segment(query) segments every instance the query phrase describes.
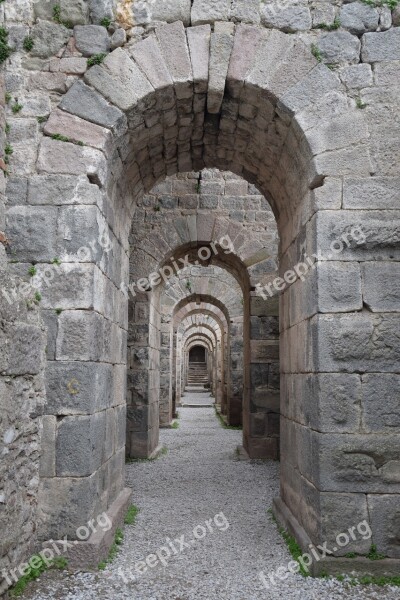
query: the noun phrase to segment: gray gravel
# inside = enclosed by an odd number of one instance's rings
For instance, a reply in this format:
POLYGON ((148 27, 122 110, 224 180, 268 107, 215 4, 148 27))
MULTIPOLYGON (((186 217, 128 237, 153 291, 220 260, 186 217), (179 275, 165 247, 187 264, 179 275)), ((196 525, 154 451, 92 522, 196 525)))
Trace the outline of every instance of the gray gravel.
MULTIPOLYGON (((213 408, 180 408, 180 429, 161 430, 161 441, 168 449, 168 453, 153 462, 134 463, 127 467, 127 484, 133 489, 132 500, 140 509, 136 524, 125 528, 125 538, 118 557, 102 572, 69 574, 56 571, 46 573, 30 587, 24 597, 33 600, 87 600, 91 599, 108 600, 272 600, 284 598, 288 600, 328 599, 332 600, 372 598, 399 600, 400 588, 355 587, 332 580, 315 579, 292 575, 278 586, 265 589, 259 579, 260 570, 267 574, 290 561, 290 555, 267 511, 278 492, 278 464, 273 462, 239 461, 235 451, 241 440, 241 431, 223 429, 216 418, 213 408), (139 561, 156 552, 166 544, 166 538, 174 540, 183 536, 189 547, 171 557, 167 566, 154 566, 131 582, 127 573, 139 561), (199 526, 206 527, 204 539, 195 539, 194 530, 199 537, 205 532, 199 526), (211 520, 220 513, 224 513, 216 521, 211 520), (121 572, 128 582, 124 583, 121 572)), ((180 544, 172 542, 178 550, 180 544)))

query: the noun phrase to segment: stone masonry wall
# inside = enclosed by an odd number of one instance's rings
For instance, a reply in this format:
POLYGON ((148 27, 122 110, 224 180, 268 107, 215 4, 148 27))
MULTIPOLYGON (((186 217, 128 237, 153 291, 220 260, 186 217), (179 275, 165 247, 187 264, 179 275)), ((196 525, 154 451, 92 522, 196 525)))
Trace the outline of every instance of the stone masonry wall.
MULTIPOLYGON (((4 197, 6 177, 0 169, 0 532, 0 572, 14 567, 25 560, 32 553, 35 546, 39 518, 38 501, 41 447, 46 444, 42 414, 45 401, 44 377, 46 332, 39 312, 38 301, 32 290, 23 298, 19 292, 22 281, 10 273, 6 249, 13 241, 7 239, 4 233, 5 224, 4 197)), ((0 109, 4 108, 4 81, 1 77, 0 94, 0 109)), ((6 582, 0 579, 0 594, 7 588, 6 582)), ((0 162, 5 167, 3 153, 0 162)))
MULTIPOLYGON (((365 514, 368 506, 378 535, 379 549, 394 557, 399 555, 398 544, 379 523, 384 511, 389 522, 396 526, 398 503, 397 487, 398 441, 391 422, 386 422, 374 405, 374 399, 390 389, 391 411, 397 416, 398 376, 397 334, 398 289, 397 216, 389 217, 399 205, 400 147, 399 111, 400 39, 400 9, 368 6, 363 2, 320 1, 264 2, 249 0, 186 0, 159 2, 137 2, 105 0, 6 0, 0 3, 0 18, 9 32, 8 42, 13 51, 5 64, 6 109, 7 129, 3 119, 0 156, 8 155, 7 199, 9 247, 9 267, 1 247, 2 286, 7 284, 10 273, 26 277, 34 248, 36 262, 55 259, 48 242, 66 233, 59 223, 74 228, 70 208, 79 193, 72 176, 36 174, 38 148, 44 134, 57 136, 58 142, 48 139, 50 148, 56 148, 68 137, 78 144, 90 143, 82 162, 90 163, 98 151, 107 154, 111 135, 108 129, 92 127, 89 140, 86 129, 60 111, 45 123, 52 109, 76 80, 82 78, 88 67, 87 58, 124 45, 131 50, 139 39, 150 36, 157 24, 182 19, 185 25, 226 21, 242 21, 287 32, 305 41, 316 59, 328 65, 338 85, 313 112, 313 119, 301 123, 302 133, 306 130, 316 155, 323 149, 317 164, 325 174, 325 186, 313 190, 311 214, 319 210, 324 214, 312 217, 316 243, 327 246, 337 233, 326 215, 331 211, 353 213, 342 220, 343 229, 355 220, 369 230, 370 242, 357 253, 349 253, 346 267, 338 266, 338 271, 354 268, 357 273, 356 301, 342 302, 339 285, 309 309, 319 334, 312 339, 318 355, 331 370, 344 382, 339 371, 350 370, 347 381, 354 386, 364 411, 364 422, 350 410, 345 425, 313 423, 325 457, 323 474, 310 472, 303 464, 308 479, 323 489, 335 489, 334 493, 316 500, 310 520, 316 523, 322 504, 342 495, 345 504, 347 492, 362 499, 365 514), (329 460, 349 433, 348 454, 367 456, 364 445, 380 446, 383 435, 389 449, 383 453, 388 466, 384 474, 371 469, 362 484, 354 487, 352 481, 363 465, 348 465, 344 451, 338 449, 339 475, 329 460), (353 127, 354 118, 345 121, 350 106, 359 109, 368 129, 353 127), (353 315, 325 316, 316 312, 358 312, 356 320, 353 315), (341 118, 333 124, 318 118, 331 112, 341 118), (372 331, 369 339, 355 335, 361 331, 372 331), (308 132, 318 121, 318 135, 308 132), (393 339, 391 349, 381 340, 393 339), (378 368, 385 373, 367 372, 378 368)), ((3 529, 13 541, 0 551, 4 565, 15 564, 28 553, 29 537, 33 542, 37 523, 35 513, 40 422, 36 405, 44 404, 41 355, 42 331, 36 312, 25 306, 14 316, 2 299, 0 333, 7 341, 1 348, 1 383, 9 391, 1 395, 2 443, 9 452, 1 460, 10 474, 17 463, 18 491, 10 478, 1 476, 0 515, 16 529, 3 529), (9 357, 18 358, 16 373, 9 357), (21 333, 12 336, 14 347, 10 347, 11 329, 21 333), (20 454, 16 440, 20 440, 25 453, 20 454), (3 494, 12 501, 4 506, 3 494)), ((56 347, 50 333, 59 334, 58 324, 68 317, 43 311, 49 326, 48 354, 56 347)), ((286 474, 286 501, 294 506, 301 493, 295 475, 286 474)), ((292 415, 293 404, 286 411, 295 433, 308 431, 309 415, 292 415)), ((317 382, 312 390, 319 398, 328 396, 333 376, 317 382)), ((97 191, 98 173, 89 172, 91 184, 84 177, 85 198, 97 191)), ((287 228, 281 223, 284 249, 289 248, 295 226, 289 219, 287 228)), ((299 330, 298 339, 305 338, 304 329, 298 326, 299 315, 286 315, 283 322, 299 330)), ((122 470, 123 434, 119 434, 119 454, 111 472, 122 470)), ((252 298, 252 316, 264 316, 258 298, 252 298)), ((213 70, 209 85, 222 81, 226 75, 213 70)), ((245 221, 247 212, 235 206, 233 218, 245 221)), ((233 117, 244 127, 252 112, 233 117)), ((299 174, 288 172, 287 177, 295 188, 299 174)), ((112 209, 97 197, 102 212, 110 214, 112 209)), ((47 415, 49 430, 54 432, 54 415, 47 415)), ((0 203, 0 230, 4 229, 2 197, 0 203)), ((86 498, 92 498, 94 488, 87 487, 86 498)), ((47 464, 44 472, 54 472, 54 464, 47 464)), ((353 523, 350 509, 344 522, 353 523)), ((301 377, 292 386, 305 384, 301 377)), ((106 497, 99 505, 99 509, 107 505, 106 497)), ((94 206, 81 211, 87 216, 94 206)), ((322 286, 323 269, 317 277, 322 286)), ((298 245, 307 237, 303 231, 298 245)), ((114 450, 108 449, 108 460, 114 450)), ((252 110, 245 104, 242 110, 252 110)))

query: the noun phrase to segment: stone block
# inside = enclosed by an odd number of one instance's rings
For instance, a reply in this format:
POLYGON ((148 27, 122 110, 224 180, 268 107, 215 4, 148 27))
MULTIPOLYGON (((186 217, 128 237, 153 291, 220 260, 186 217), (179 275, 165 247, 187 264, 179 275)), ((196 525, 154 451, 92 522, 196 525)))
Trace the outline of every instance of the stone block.
POLYGON ((70 37, 71 33, 66 27, 49 21, 39 20, 37 24, 33 26, 30 36, 32 37, 34 44, 30 53, 32 57, 47 58, 56 55, 61 48, 67 43, 70 37))
POLYGON ((318 303, 317 301, 318 312, 328 313, 339 312, 348 312, 361 310, 363 305, 360 267, 359 263, 345 263, 328 261, 317 264, 318 296, 318 303))
POLYGON ((361 493, 400 494, 400 465, 399 434, 388 434, 384 436, 377 434, 327 434, 313 433, 313 451, 315 459, 311 481, 320 489, 341 492, 361 493))
POLYGON ((233 0, 231 7, 230 19, 238 23, 251 23, 256 25, 260 25, 260 4, 258 0, 233 0))
MULTIPOLYGON (((56 312, 53 310, 45 310, 44 311, 42 307, 41 315, 43 319, 47 332, 47 338, 46 355, 48 360, 55 360, 58 320, 56 312)), ((42 298, 43 301, 43 295, 42 298)))
POLYGON ((338 77, 329 69, 325 65, 319 64, 305 77, 300 81, 292 86, 288 91, 284 93, 278 104, 278 109, 284 113, 288 113, 292 115, 297 112, 299 112, 314 104, 316 95, 320 97, 328 92, 341 91, 343 87, 338 77))
POLYGON ((310 228, 315 230, 315 234, 309 238, 311 243, 308 251, 308 255, 318 254, 320 260, 363 261, 387 260, 400 257, 398 249, 398 238, 397 233, 400 226, 400 211, 380 211, 342 210, 340 211, 321 211, 314 216, 310 223, 310 228))
POLYGON ((14 257, 21 261, 30 263, 38 261, 50 262, 57 256, 56 245, 57 210, 53 207, 14 206, 8 210, 6 219, 7 231, 14 257))
POLYGON ((133 45, 129 50, 130 54, 156 90, 160 89, 167 88, 173 84, 172 78, 168 70, 168 68, 156 39, 152 36, 149 37, 133 45))
POLYGON ((98 493, 99 477, 97 473, 89 477, 41 478, 38 501, 42 518, 38 534, 40 540, 63 539, 66 534, 70 540, 76 538, 76 529, 87 522, 95 515, 101 514, 104 509, 101 504, 100 497, 98 493))
POLYGON ((163 0, 163 2, 156 2, 152 4, 151 9, 152 22, 158 21, 170 23, 177 21, 182 21, 185 26, 189 26, 191 18, 191 0, 163 0))
POLYGON ((343 83, 350 89, 361 89, 372 86, 373 82, 373 75, 371 67, 369 64, 359 64, 357 65, 351 65, 343 68, 340 72, 340 76, 343 83))
POLYGON ((90 85, 98 90, 109 101, 124 111, 132 110, 136 106, 139 101, 144 101, 154 90, 152 86, 135 63, 131 60, 126 52, 120 48, 116 48, 104 61, 101 66, 96 65, 87 71, 84 78, 90 85))
POLYGON ((363 62, 371 63, 383 61, 391 61, 400 60, 400 29, 395 27, 386 32, 368 33, 364 34, 362 38, 362 50, 361 54, 363 62))
POLYGON ((110 130, 60 110, 56 107, 51 114, 43 129, 44 133, 51 135, 60 134, 66 137, 72 142, 80 142, 84 144, 101 150, 107 155, 111 154, 112 148, 112 135, 110 130))
POLYGON ((127 121, 125 115, 118 108, 109 105, 103 96, 90 88, 81 81, 77 81, 70 89, 60 102, 59 107, 67 112, 112 130, 114 134, 119 135, 125 132, 127 125, 127 121))
POLYGON ((362 268, 364 287, 364 302, 371 312, 400 312, 400 263, 396 262, 372 262, 362 264, 362 268))
POLYGON ((231 6, 231 0, 193 0, 191 15, 191 21, 193 26, 209 23, 213 23, 216 21, 229 21, 229 18, 231 6))
POLYGON ((396 374, 387 374, 371 373, 362 376, 362 389, 363 397, 362 401, 363 409, 363 420, 366 431, 373 432, 391 433, 396 431, 400 424, 400 413, 398 401, 400 389, 400 376, 396 374))
POLYGON ((174 83, 177 99, 192 98, 193 77, 188 46, 184 27, 182 22, 178 22, 158 27, 156 33, 161 49, 163 55, 174 83))
POLYGON ((110 42, 111 51, 119 47, 123 47, 127 40, 126 30, 119 28, 112 34, 110 42))
POLYGON ((55 416, 49 415, 45 415, 42 419, 43 427, 41 437, 41 447, 42 449, 40 463, 40 468, 39 472, 41 477, 55 477, 56 473, 55 457, 56 453, 56 448, 55 446, 56 442, 57 420, 55 416))
POLYGON ((310 29, 312 25, 311 13, 309 7, 303 4, 290 6, 269 4, 264 4, 261 13, 261 23, 266 27, 279 29, 285 32, 305 31, 310 29))
POLYGON ((352 493, 345 494, 337 493, 321 493, 318 509, 320 516, 320 530, 318 542, 321 540, 328 540, 328 548, 336 548, 334 556, 344 556, 348 553, 353 552, 361 554, 368 554, 372 543, 370 532, 363 527, 359 528, 363 532, 362 536, 358 531, 357 526, 364 521, 368 524, 370 523, 370 515, 368 510, 367 499, 365 495, 352 493), (348 534, 348 530, 353 528, 354 539, 348 534), (339 534, 347 534, 349 541, 346 545, 346 537, 339 534))
POLYGON ((45 338, 45 331, 34 325, 17 322, 4 327, 4 330, 0 330, 1 346, 4 350, 4 359, 1 366, 6 375, 16 376, 37 375, 43 370, 45 362, 45 356, 42 350, 45 338))
POLYGON ((360 60, 361 43, 359 39, 346 31, 335 31, 324 34, 317 43, 317 45, 326 63, 335 64, 358 63, 360 60))
POLYGON ((77 57, 64 57, 66 58, 61 58, 57 66, 57 70, 63 73, 74 75, 80 75, 85 73, 88 67, 87 65, 87 61, 85 58, 77 57))
POLYGON ((359 371, 364 372, 369 371, 396 372, 396 365, 400 357, 400 346, 398 342, 400 331, 400 319, 396 316, 388 314, 376 315, 357 313, 358 314, 314 317, 312 326, 313 334, 313 343, 314 369, 327 372, 334 371, 350 372, 359 371))
POLYGON ((38 271, 39 278, 42 274, 42 283, 40 287, 42 296, 41 306, 45 309, 54 309, 52 312, 55 316, 55 309, 59 310, 78 309, 90 309, 94 307, 97 302, 96 294, 100 294, 102 290, 98 280, 98 274, 94 265, 90 263, 79 264, 75 263, 64 263, 60 265, 52 264, 39 266, 38 271))
POLYGON ((226 80, 229 64, 230 57, 233 45, 233 35, 222 33, 211 33, 210 58, 210 67, 208 89, 207 108, 209 113, 214 114, 218 114, 221 108, 225 90, 226 80))
POLYGON ((109 407, 114 403, 114 381, 112 365, 101 363, 48 361, 46 376, 47 396, 46 413, 56 415, 69 415, 90 414, 109 407))
POLYGON ((107 53, 110 48, 110 39, 106 28, 99 25, 78 25, 74 27, 75 44, 78 51, 82 53, 84 57, 89 57, 93 55, 107 53))
POLYGON ((57 360, 69 361, 73 360, 82 361, 95 361, 100 360, 103 348, 103 339, 104 319, 98 314, 94 312, 75 310, 63 311, 59 317, 59 324, 57 340, 57 360))
POLYGON ((340 20, 341 26, 348 30, 355 35, 361 35, 367 32, 375 31, 378 27, 379 21, 379 13, 377 9, 372 6, 369 6, 360 2, 354 2, 349 4, 344 4, 340 11, 340 20))
POLYGON ((101 195, 98 186, 90 183, 85 175, 80 177, 64 175, 38 175, 29 178, 28 199, 28 203, 34 205, 52 205, 56 206, 60 205, 77 204, 100 204, 101 200, 101 195))
POLYGON ((104 155, 99 150, 81 146, 48 138, 44 138, 40 147, 37 168, 39 173, 58 174, 72 174, 79 175, 86 174, 94 181, 98 182, 103 185, 106 179, 106 163, 104 155))
POLYGON ((264 30, 247 25, 239 24, 236 29, 233 47, 231 54, 227 78, 227 88, 234 99, 239 96, 240 91, 243 86, 243 82, 247 75, 260 48, 265 35, 264 30))
POLYGON ((99 24, 106 17, 112 19, 115 15, 115 0, 89 0, 90 20, 94 23, 99 24))
POLYGON ((28 179, 23 177, 14 177, 12 176, 7 178, 6 194, 7 198, 7 202, 8 206, 16 206, 26 204, 27 200, 28 179))
POLYGON ((366 142, 369 134, 365 117, 363 114, 355 114, 351 113, 332 118, 326 122, 320 122, 315 128, 311 129, 307 132, 307 138, 309 146, 313 155, 319 154, 328 150, 333 150, 347 147, 354 144, 366 142))
POLYGON ((186 30, 191 60, 192 69, 195 88, 195 92, 200 93, 208 91, 210 52, 211 29, 209 25, 202 25, 204 26, 191 27, 186 30))
POLYGON ((389 558, 400 558, 400 495, 396 494, 378 495, 368 494, 367 498, 373 536, 373 541, 377 548, 377 552, 389 558))
POLYGON ((361 380, 359 375, 336 373, 322 373, 313 375, 305 374, 282 375, 281 398, 281 411, 284 416, 314 430, 326 433, 330 432, 347 433, 360 431, 362 414, 361 403, 361 380))
POLYGON ((67 416, 61 419, 57 427, 56 442, 56 475, 59 477, 84 477, 90 475, 99 468, 102 463, 104 448, 104 444, 106 429, 106 413, 103 411, 90 416, 67 416))
POLYGON ((346 209, 364 209, 368 210, 385 209, 394 209, 399 206, 400 196, 400 178, 392 177, 385 177, 357 178, 347 177, 344 179, 343 192, 343 207, 346 209))

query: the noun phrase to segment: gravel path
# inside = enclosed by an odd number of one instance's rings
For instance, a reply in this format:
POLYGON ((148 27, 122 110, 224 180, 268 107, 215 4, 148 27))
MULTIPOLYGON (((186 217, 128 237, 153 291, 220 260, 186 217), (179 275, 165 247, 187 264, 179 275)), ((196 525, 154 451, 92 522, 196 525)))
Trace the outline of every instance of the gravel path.
POLYGON ((255 461, 247 462, 239 461, 235 449, 241 442, 241 431, 222 429, 212 408, 180 408, 180 429, 161 430, 161 440, 169 452, 154 462, 133 463, 127 467, 127 483, 133 490, 132 501, 141 509, 136 524, 125 528, 125 538, 119 554, 104 571, 72 574, 56 571, 46 572, 23 596, 32 600, 221 600, 300 600, 323 599, 332 600, 372 598, 399 600, 400 588, 355 587, 332 580, 305 578, 295 575, 267 590, 259 579, 260 570, 267 574, 290 561, 290 555, 267 511, 278 492, 278 463, 255 461), (166 566, 157 565, 138 575, 134 564, 146 558, 152 565, 155 559, 148 556, 161 551, 160 556, 166 556, 167 550, 162 546, 167 546, 171 554, 166 566), (129 570, 136 576, 135 580, 130 579, 129 570), (180 552, 181 543, 185 548, 180 552))

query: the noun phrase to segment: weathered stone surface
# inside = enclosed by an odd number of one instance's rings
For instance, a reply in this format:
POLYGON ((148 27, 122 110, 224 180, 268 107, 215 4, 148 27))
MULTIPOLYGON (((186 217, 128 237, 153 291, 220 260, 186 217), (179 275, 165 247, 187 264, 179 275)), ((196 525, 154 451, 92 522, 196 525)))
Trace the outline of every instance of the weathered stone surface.
POLYGON ((192 94, 192 84, 193 78, 187 41, 183 23, 179 21, 175 23, 156 28, 156 33, 161 49, 163 55, 174 83, 178 99, 190 98, 192 94))
POLYGON ((397 365, 400 354, 400 346, 398 342, 400 334, 400 319, 394 315, 374 315, 357 313, 359 314, 314 317, 313 323, 314 365, 316 370, 322 369, 327 372, 335 371, 350 372, 359 371, 366 372, 371 369, 383 372, 396 372, 397 365), (316 337, 317 328, 319 332, 316 337))
POLYGON ((368 62, 389 61, 400 60, 400 28, 394 28, 386 32, 372 33, 366 33, 362 38, 362 52, 361 54, 363 62, 368 62))
POLYGON ((77 25, 74 29, 75 42, 77 50, 87 57, 94 55, 108 52, 110 48, 110 39, 106 28, 98 25, 77 25))
POLYGON ((325 62, 331 64, 354 63, 358 63, 360 59, 360 55, 361 43, 359 39, 346 31, 337 31, 324 34, 320 39, 317 44, 325 62))
POLYGON ((318 263, 317 269, 318 289, 318 311, 327 313, 338 312, 348 312, 361 310, 363 305, 360 267, 358 263, 346 263, 334 262, 330 262, 318 263))
POLYGON ((48 173, 71 174, 81 175, 85 173, 89 176, 103 184, 106 176, 106 167, 104 155, 98 150, 52 139, 44 138, 41 144, 37 165, 38 173, 48 173))
POLYGON ((111 37, 110 44, 111 50, 113 50, 124 45, 126 42, 126 33, 124 29, 120 28, 118 28, 113 34, 111 37))
POLYGON ((231 6, 230 19, 236 22, 241 23, 250 23, 258 25, 260 22, 260 4, 258 0, 233 0, 231 6))
POLYGON ((47 395, 48 403, 46 407, 46 413, 56 415, 66 415, 91 414, 97 411, 110 407, 114 399, 113 394, 113 366, 102 363, 53 361, 48 364, 47 389, 47 395))
POLYGON ((89 183, 86 176, 79 177, 64 175, 40 175, 29 178, 28 203, 34 205, 43 205, 86 204, 100 203, 100 199, 99 188, 95 185, 89 183))
POLYGON ((248 25, 239 24, 236 29, 227 77, 227 87, 233 97, 237 97, 247 75, 259 50, 264 37, 261 29, 255 29, 248 25))
POLYGON ((117 108, 109 105, 105 99, 99 94, 87 86, 81 81, 77 81, 70 89, 60 102, 59 107, 65 111, 112 130, 117 135, 123 133, 126 128, 126 116, 117 108))
POLYGON ((368 87, 373 84, 373 76, 371 66, 367 64, 360 64, 358 65, 353 65, 343 68, 340 72, 340 76, 343 83, 350 89, 360 89, 368 87))
POLYGON ((261 13, 261 21, 264 26, 271 28, 276 28, 286 32, 292 32, 311 29, 312 22, 310 10, 306 4, 290 6, 284 6, 280 7, 270 3, 263 6, 261 13))
POLYGON ((200 93, 208 90, 209 71, 210 51, 211 28, 208 24, 202 26, 192 27, 187 29, 187 36, 190 53, 193 76, 193 80, 195 85, 195 91, 200 93))
POLYGON ((111 153, 112 147, 112 135, 109 129, 104 128, 75 116, 55 108, 52 112, 43 129, 46 134, 51 135, 60 134, 67 137, 72 142, 80 142, 86 145, 102 150, 106 155, 111 153))
POLYGON ((162 2, 156 2, 151 5, 151 16, 153 21, 161 21, 171 23, 178 21, 182 21, 185 26, 190 25, 191 13, 191 7, 192 3, 191 0, 165 0, 162 2))
POLYGON ((119 47, 109 55, 101 66, 96 65, 86 72, 85 79, 90 85, 94 87, 106 98, 112 103, 125 111, 131 110, 139 101, 145 101, 147 97, 151 95, 154 89, 135 63, 131 60, 126 52, 119 47))
POLYGON ((229 17, 231 5, 231 0, 194 0, 192 4, 191 19, 192 25, 199 25, 209 23, 213 23, 216 21, 227 21, 229 17))
POLYGON ((341 9, 340 14, 340 19, 341 25, 355 35, 360 35, 377 29, 379 22, 379 14, 377 9, 371 6, 369 6, 360 2, 354 2, 349 4, 345 4, 341 9))
POLYGON ((209 113, 216 114, 220 111, 224 95, 225 88, 230 56, 233 45, 233 36, 225 33, 211 33, 210 58, 210 68, 208 89, 207 108, 209 113))
POLYGON ((363 424, 367 432, 382 432, 387 433, 395 432, 400 425, 400 413, 398 401, 400 389, 400 376, 396 374, 387 374, 371 373, 362 376, 362 396, 363 418, 363 424))
POLYGON ((70 32, 66 27, 47 21, 43 21, 39 20, 38 24, 32 28, 31 36, 33 40, 34 45, 31 51, 31 56, 42 58, 47 58, 56 54, 67 42, 70 36, 70 32))
POLYGON ((130 54, 134 59, 137 64, 145 74, 152 85, 155 89, 161 89, 172 85, 173 83, 172 78, 168 70, 168 68, 156 39, 150 36, 134 45, 130 50, 130 54))
POLYGON ((63 418, 57 428, 56 447, 56 474, 63 477, 72 476, 76 476, 80 477, 89 475, 99 468, 102 462, 102 453, 104 449, 105 427, 105 412, 101 412, 89 417, 85 416, 69 417, 68 416, 63 418))
POLYGON ((93 23, 100 24, 104 17, 112 19, 115 13, 116 1, 114 0, 89 0, 88 5, 89 3, 90 18, 93 23))
POLYGON ((344 179, 343 194, 343 206, 347 209, 388 209, 396 207, 400 201, 400 179, 387 177, 360 178, 353 178, 349 177, 344 179))
POLYGON ((368 308, 373 312, 400 312, 400 264, 396 262, 381 262, 365 263, 362 266, 364 286, 364 301, 368 308))
POLYGON ((40 261, 51 262, 56 255, 55 237, 57 216, 56 208, 46 207, 16 206, 9 209, 7 215, 7 231, 16 257, 21 261, 25 262, 40 261))
POLYGON ((400 547, 399 543, 400 531, 400 516, 399 505, 400 495, 396 494, 378 495, 368 494, 367 499, 373 533, 373 538, 377 548, 377 551, 387 557, 400 558, 400 547))

